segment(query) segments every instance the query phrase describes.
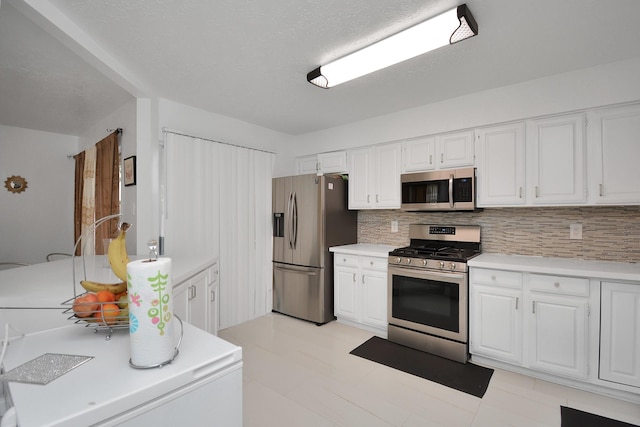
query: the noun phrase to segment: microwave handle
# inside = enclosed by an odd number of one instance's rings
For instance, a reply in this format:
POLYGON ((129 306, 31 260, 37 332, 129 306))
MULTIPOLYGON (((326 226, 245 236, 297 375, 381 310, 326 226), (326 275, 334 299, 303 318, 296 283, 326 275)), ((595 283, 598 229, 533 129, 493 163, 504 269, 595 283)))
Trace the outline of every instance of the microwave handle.
POLYGON ((453 193, 453 189, 454 175, 450 173, 449 178, 449 203, 450 207, 453 208, 454 206, 453 193))

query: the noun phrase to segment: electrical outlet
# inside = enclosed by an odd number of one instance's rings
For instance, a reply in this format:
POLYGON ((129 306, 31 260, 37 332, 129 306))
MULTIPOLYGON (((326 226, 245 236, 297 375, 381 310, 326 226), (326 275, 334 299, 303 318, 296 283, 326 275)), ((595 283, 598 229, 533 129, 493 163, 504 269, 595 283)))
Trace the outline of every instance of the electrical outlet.
POLYGON ((391 220, 391 232, 395 232, 394 233, 398 232, 398 222, 397 220, 393 220, 392 222, 391 220))
POLYGON ((569 239, 580 240, 582 240, 582 224, 578 223, 574 223, 576 224, 570 224, 570 234, 569 239))

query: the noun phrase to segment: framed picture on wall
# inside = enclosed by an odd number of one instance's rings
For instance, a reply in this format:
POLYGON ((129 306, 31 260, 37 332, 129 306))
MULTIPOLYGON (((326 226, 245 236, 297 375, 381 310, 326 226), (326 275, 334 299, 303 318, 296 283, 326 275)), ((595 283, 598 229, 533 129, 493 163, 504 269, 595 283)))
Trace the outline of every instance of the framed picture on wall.
POLYGON ((136 156, 132 156, 124 159, 124 169, 123 173, 124 177, 124 185, 127 186, 136 185, 136 156))

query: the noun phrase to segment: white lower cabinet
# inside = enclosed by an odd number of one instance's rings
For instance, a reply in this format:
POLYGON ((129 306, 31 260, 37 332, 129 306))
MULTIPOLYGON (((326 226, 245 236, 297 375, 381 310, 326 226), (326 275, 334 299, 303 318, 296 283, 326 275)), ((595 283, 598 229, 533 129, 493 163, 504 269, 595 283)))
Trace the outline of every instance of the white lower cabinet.
POLYGON ((569 378, 586 379, 588 375, 589 335, 589 314, 590 292, 588 279, 497 270, 472 268, 470 276, 470 353, 521 366, 526 368, 569 378))
POLYGON ((217 286, 217 262, 213 266, 196 274, 190 278, 174 286, 173 292, 174 302, 174 314, 178 316, 181 320, 213 334, 217 334, 217 300, 216 296, 217 286))
POLYGON ((640 387, 640 285, 623 283, 607 282, 601 282, 601 324, 600 349, 599 378, 603 380, 634 387, 640 387))
POLYGON ((388 260, 386 254, 384 257, 360 256, 351 254, 335 253, 334 258, 334 314, 339 321, 352 324, 371 331, 386 338, 387 332, 387 268, 388 260))

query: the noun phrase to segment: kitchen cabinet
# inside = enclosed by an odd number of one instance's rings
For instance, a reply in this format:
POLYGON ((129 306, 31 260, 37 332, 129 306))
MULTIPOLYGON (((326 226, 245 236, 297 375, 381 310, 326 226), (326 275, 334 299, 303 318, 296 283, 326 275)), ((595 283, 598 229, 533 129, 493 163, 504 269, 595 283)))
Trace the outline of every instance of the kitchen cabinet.
POLYGON ((589 121, 589 136, 588 140, 589 158, 589 201, 594 204, 640 204, 640 169, 637 164, 640 157, 640 105, 631 105, 598 110, 590 112, 589 121))
POLYGON ((503 361, 518 364, 522 364, 522 298, 522 274, 515 272, 509 272, 494 270, 472 269, 470 273, 470 353, 475 354, 480 354, 503 361))
POLYGON ((401 202, 400 193, 401 143, 393 143, 359 149, 350 150, 348 154, 349 166, 349 184, 348 191, 349 209, 399 209, 401 202))
POLYGON ((528 329, 525 333, 528 338, 529 349, 528 353, 529 359, 528 366, 538 370, 586 380, 588 373, 588 344, 589 280, 585 278, 577 278, 532 274, 527 276, 528 283, 526 285, 529 291, 525 296, 525 306, 528 312, 527 319, 528 329))
POLYGON ((424 171, 438 169, 444 169, 463 166, 473 166, 475 161, 474 150, 474 131, 465 131, 459 132, 426 136, 404 141, 402 143, 402 173, 424 171))
POLYGON ((586 379, 588 374, 588 322, 590 287, 588 279, 498 270, 472 268, 470 276, 470 350, 472 354, 478 354, 538 371, 571 378, 586 379))
POLYGON ((173 294, 174 298, 174 313, 184 321, 213 334, 217 334, 217 314, 218 312, 216 303, 217 289, 217 274, 218 268, 216 262, 212 267, 198 273, 186 280, 174 286, 173 294))
MULTIPOLYGON (((358 255, 355 251, 339 252, 341 247, 332 248, 334 255, 334 314, 338 321, 371 331, 378 335, 387 338, 387 278, 388 254, 390 247, 380 246, 373 253, 370 249, 367 255, 358 255)), ((346 245, 349 247, 362 245, 346 245)))
POLYGON ((584 114, 574 114, 538 119, 527 122, 526 152, 528 177, 528 200, 533 204, 556 205, 565 204, 582 204, 586 202, 586 164, 584 131, 585 127, 585 119, 584 114))
POLYGON ((300 157, 296 158, 296 170, 298 175, 316 173, 320 175, 327 173, 347 173, 347 156, 346 151, 337 151, 335 152, 329 152, 300 157))
POLYGON ((635 387, 640 387, 640 284, 634 284, 603 281, 601 285, 601 321, 599 378, 603 380, 635 387))
POLYGON ((476 168, 477 190, 477 207, 505 206, 517 206, 525 204, 525 126, 523 122, 477 129, 477 151, 476 168))

